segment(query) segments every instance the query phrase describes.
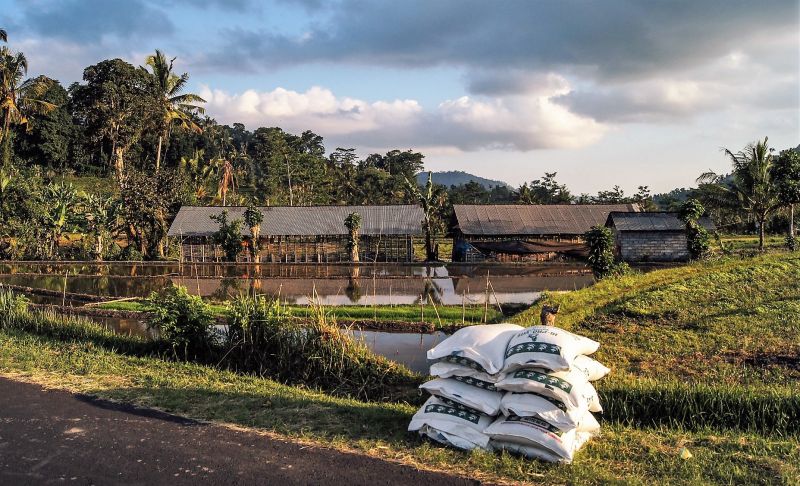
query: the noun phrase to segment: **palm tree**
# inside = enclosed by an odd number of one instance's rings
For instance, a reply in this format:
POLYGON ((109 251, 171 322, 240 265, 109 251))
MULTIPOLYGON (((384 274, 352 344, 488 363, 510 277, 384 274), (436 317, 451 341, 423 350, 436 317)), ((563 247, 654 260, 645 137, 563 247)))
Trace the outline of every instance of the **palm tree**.
POLYGON ((7 33, 4 29, 0 28, 0 40, 4 41, 2 42, 7 42, 7 33))
POLYGON ((701 175, 697 181, 702 184, 711 184, 717 199, 721 201, 735 201, 740 208, 752 214, 758 223, 759 239, 759 249, 764 250, 765 225, 768 215, 781 206, 778 196, 778 189, 773 176, 773 157, 768 146, 768 137, 762 141, 757 141, 749 144, 742 150, 735 153, 723 147, 723 153, 731 159, 733 169, 731 181, 726 181, 726 177, 710 171, 701 175))
POLYGON ((204 113, 204 108, 196 105, 196 103, 205 103, 205 100, 196 94, 188 93, 181 94, 189 79, 188 73, 184 73, 179 76, 172 72, 175 58, 168 61, 165 56, 160 50, 156 50, 154 55, 146 57, 146 64, 151 68, 156 92, 160 104, 159 109, 162 115, 156 161, 156 170, 159 169, 162 151, 162 141, 164 145, 164 153, 166 154, 169 139, 173 125, 196 132, 201 134, 202 130, 191 116, 204 113))
POLYGON ((422 191, 414 178, 414 182, 406 178, 406 185, 408 190, 422 207, 424 218, 422 222, 425 238, 426 261, 431 261, 436 260, 437 256, 434 250, 432 241, 433 225, 433 213, 435 209, 440 202, 432 180, 432 173, 429 172, 425 188, 422 191))
POLYGON ((53 104, 41 99, 52 83, 48 78, 41 77, 22 81, 28 69, 27 60, 23 53, 15 53, 3 46, 0 50, 0 113, 2 113, 2 129, 0 133, 0 141, 7 140, 11 124, 29 125, 29 115, 46 114, 57 107, 53 104))

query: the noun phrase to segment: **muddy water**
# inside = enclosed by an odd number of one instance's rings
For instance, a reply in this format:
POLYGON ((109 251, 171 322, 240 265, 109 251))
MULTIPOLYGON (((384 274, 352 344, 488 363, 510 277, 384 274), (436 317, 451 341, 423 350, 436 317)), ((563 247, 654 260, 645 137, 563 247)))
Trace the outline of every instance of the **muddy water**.
POLYGON ((382 305, 417 304, 431 300, 438 304, 454 305, 483 303, 488 297, 491 304, 531 304, 545 290, 573 290, 590 285, 594 279, 585 267, 565 265, 494 265, 490 266, 470 265, 407 266, 393 265, 372 265, 356 267, 344 265, 208 265, 146 264, 0 264, 0 283, 48 289, 68 292, 119 297, 144 297, 169 285, 183 285, 192 293, 213 300, 225 300, 248 292, 280 297, 290 303, 307 304, 313 297, 324 305, 382 305))

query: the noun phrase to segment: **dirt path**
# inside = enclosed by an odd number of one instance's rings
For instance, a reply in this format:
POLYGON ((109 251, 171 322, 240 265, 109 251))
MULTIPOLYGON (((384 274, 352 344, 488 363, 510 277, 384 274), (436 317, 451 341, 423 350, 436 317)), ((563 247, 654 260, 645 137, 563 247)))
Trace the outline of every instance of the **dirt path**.
POLYGON ((85 485, 134 484, 202 484, 206 485, 299 484, 376 485, 381 484, 477 484, 477 482, 438 473, 428 472, 366 456, 307 446, 190 420, 151 410, 115 404, 61 391, 54 391, 0 377, 0 484, 80 484, 85 485))

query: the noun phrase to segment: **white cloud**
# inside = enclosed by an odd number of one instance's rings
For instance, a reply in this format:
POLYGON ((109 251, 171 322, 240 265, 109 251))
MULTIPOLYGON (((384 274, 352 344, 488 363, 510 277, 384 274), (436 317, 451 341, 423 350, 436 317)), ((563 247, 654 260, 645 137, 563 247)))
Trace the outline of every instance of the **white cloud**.
POLYGON ((311 129, 325 136, 332 136, 384 129, 404 127, 412 123, 423 112, 421 107, 415 100, 403 100, 368 102, 348 97, 338 98, 330 90, 316 86, 304 92, 299 92, 279 87, 267 92, 259 92, 255 90, 247 90, 240 94, 229 94, 228 92, 203 86, 199 95, 207 100, 206 108, 213 116, 226 123, 241 122, 253 127, 260 126, 280 126, 289 131, 300 131, 311 129))
POLYGON ((249 90, 236 94, 204 86, 199 94, 208 101, 206 108, 210 115, 225 123, 242 122, 252 128, 259 126, 280 126, 289 131, 297 132, 309 129, 335 141, 360 147, 379 148, 393 148, 402 146, 429 147, 439 150, 456 149, 470 151, 488 148, 525 151, 543 148, 569 148, 585 146, 598 140, 607 129, 599 123, 573 113, 550 99, 570 91, 564 79, 557 83, 548 77, 540 88, 532 88, 529 93, 504 97, 463 97, 443 101, 434 110, 426 110, 415 100, 366 101, 348 97, 338 97, 328 89, 316 86, 302 92, 279 88, 264 92, 249 90))

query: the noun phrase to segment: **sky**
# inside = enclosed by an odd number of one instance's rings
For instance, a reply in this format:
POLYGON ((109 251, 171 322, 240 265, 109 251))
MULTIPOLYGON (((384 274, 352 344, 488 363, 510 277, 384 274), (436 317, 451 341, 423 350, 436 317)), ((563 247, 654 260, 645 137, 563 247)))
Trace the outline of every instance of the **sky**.
POLYGON ((139 66, 156 47, 175 59, 176 70, 190 73, 190 90, 205 98, 207 113, 222 123, 243 122, 249 129, 277 125, 295 134, 308 129, 324 136, 327 149, 355 147, 360 156, 397 148, 422 151, 428 170, 461 170, 518 185, 552 171, 575 193, 595 193, 619 184, 628 194, 645 184, 655 193, 694 185, 696 177, 709 169, 724 173, 729 165, 720 148, 741 149, 748 143, 769 135, 770 145, 779 149, 800 145, 800 2, 796 0, 583 0, 389 0, 0 0, 0 26, 8 31, 10 48, 26 53, 32 75, 45 74, 67 85, 80 80, 84 67, 116 56, 139 66))

